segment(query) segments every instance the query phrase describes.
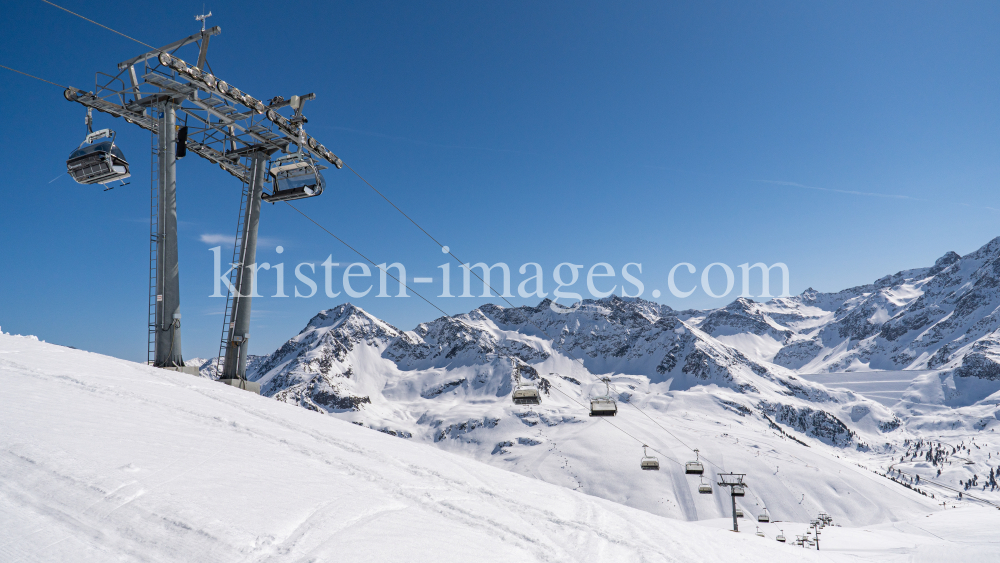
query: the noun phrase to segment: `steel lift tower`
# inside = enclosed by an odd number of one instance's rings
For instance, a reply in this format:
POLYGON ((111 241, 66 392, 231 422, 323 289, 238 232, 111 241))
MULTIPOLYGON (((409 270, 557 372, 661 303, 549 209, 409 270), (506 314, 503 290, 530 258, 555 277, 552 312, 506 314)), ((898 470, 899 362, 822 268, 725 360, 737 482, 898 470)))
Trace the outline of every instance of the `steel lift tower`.
MULTIPOLYGON (((322 161, 342 169, 342 160, 304 131, 303 104, 316 95, 273 97, 266 103, 215 77, 206 58, 210 39, 222 32, 220 27, 205 28, 206 15, 195 17, 202 25, 201 32, 119 63, 117 75, 96 72, 95 89, 89 93, 70 86, 64 93, 66 99, 112 116, 152 132, 152 146, 149 314, 147 360, 151 366, 196 373, 198 368, 184 365, 182 350, 177 231, 177 162, 189 151, 213 163, 241 181, 243 185, 220 349, 218 370, 223 382, 259 393, 259 385, 246 381, 246 358, 249 335, 257 236, 262 200, 273 203, 321 195, 325 184, 322 161), (192 45, 197 47, 196 64, 189 64, 177 56, 178 50, 192 45), (281 115, 280 110, 291 109, 291 116, 281 115)), ((127 162, 112 140, 75 151, 66 165, 79 183, 102 183, 129 176, 127 162)), ((86 144, 103 135, 113 137, 114 133, 106 130, 88 134, 86 144)))
POLYGON ((739 532, 737 518, 736 497, 741 497, 745 495, 745 486, 744 479, 747 474, 727 473, 718 474, 719 481, 718 485, 724 487, 729 487, 731 491, 732 507, 733 531, 739 532))

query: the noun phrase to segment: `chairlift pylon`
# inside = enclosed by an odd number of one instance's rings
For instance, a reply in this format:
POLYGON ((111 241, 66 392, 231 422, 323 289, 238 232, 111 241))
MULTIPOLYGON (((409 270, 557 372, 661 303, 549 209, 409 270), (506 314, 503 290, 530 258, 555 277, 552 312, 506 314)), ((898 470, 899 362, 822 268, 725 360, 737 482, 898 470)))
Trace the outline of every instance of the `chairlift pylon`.
POLYGON ((694 452, 696 455, 696 460, 689 462, 685 463, 685 474, 695 474, 700 475, 704 473, 704 467, 700 460, 699 454, 699 450, 695 448, 694 452))
POLYGON ((130 177, 129 165, 124 154, 115 143, 116 133, 110 129, 103 129, 96 132, 90 132, 82 143, 69 156, 66 163, 68 172, 77 183, 85 185, 100 184, 123 180, 130 177), (95 142, 99 139, 108 139, 103 141, 95 142))
POLYGON ((644 452, 643 457, 641 460, 641 470, 659 470, 659 463, 657 457, 649 456, 646 450, 648 446, 644 444, 643 447, 644 452))
POLYGON ((610 392, 610 378, 601 378, 606 385, 606 394, 603 396, 593 397, 590 402, 591 411, 589 416, 615 416, 617 413, 617 404, 610 392))

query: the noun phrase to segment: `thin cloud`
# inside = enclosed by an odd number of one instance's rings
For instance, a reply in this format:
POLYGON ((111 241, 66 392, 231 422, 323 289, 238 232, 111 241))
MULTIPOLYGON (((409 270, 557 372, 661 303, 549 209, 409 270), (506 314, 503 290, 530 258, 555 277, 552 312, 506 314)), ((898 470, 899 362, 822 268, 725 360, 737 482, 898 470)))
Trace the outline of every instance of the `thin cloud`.
POLYGON ((805 185, 793 182, 765 180, 757 180, 757 182, 812 190, 853 195, 872 197, 917 201, 921 201, 925 202, 930 200, 915 198, 905 195, 887 194, 872 192, 867 192, 810 186, 805 185))
MULTIPOLYGON (((204 243, 210 245, 220 245, 233 246, 235 241, 235 235, 230 234, 204 233, 199 236, 199 240, 204 243)), ((276 246, 281 243, 277 239, 273 239, 268 237, 259 237, 257 240, 257 247, 260 248, 271 246, 276 246)))
POLYGON ((214 234, 206 233, 200 235, 201 242, 211 245, 226 244, 231 246, 234 242, 234 236, 232 235, 214 234))
MULTIPOLYGON (((867 192, 851 190, 845 190, 805 185, 794 182, 766 180, 754 180, 755 182, 819 191, 869 197, 875 197, 900 200, 905 200, 919 202, 936 203, 931 200, 896 194, 888 194, 873 192, 867 192)), ((948 204, 969 207, 976 207, 996 212, 1000 210, 995 208, 983 205, 973 206, 964 202, 949 201, 948 204)))

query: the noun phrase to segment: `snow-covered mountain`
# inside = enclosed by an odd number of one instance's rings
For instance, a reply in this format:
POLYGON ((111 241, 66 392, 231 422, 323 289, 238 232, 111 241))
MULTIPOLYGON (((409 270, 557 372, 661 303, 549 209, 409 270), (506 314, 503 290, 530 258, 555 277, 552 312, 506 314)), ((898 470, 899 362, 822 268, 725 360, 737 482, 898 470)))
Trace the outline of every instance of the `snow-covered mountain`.
MULTIPOLYGON (((447 392, 506 401, 518 376, 539 386, 550 397, 553 384, 581 398, 580 388, 585 384, 588 393, 601 390, 597 375, 612 375, 616 383, 630 388, 617 394, 627 404, 633 392, 661 394, 711 385, 753 398, 752 407, 788 419, 801 419, 804 403, 828 403, 833 410, 860 404, 869 410, 873 429, 894 424, 892 412, 855 395, 835 392, 795 377, 792 371, 752 359, 676 316, 671 308, 639 299, 613 297, 584 303, 579 310, 567 314, 553 313, 547 300, 537 306, 506 309, 488 304, 464 315, 440 318, 405 333, 349 303, 323 312, 310 320, 306 328, 256 367, 250 378, 262 383, 262 393, 312 409, 333 412, 367 410, 360 407, 373 402, 388 404, 418 398, 428 400, 447 392), (585 372, 581 380, 567 374, 585 372), (548 339, 549 334, 559 334, 558 340, 548 339)), ((851 430, 809 407, 807 418, 827 419, 828 423, 804 423, 802 430, 833 443, 862 445, 851 430)), ((701 324, 710 324, 720 313, 715 312, 701 324)))
MULTIPOLYGON (((742 298, 719 310, 682 312, 637 298, 587 300, 573 313, 553 313, 547 300, 534 307, 505 308, 488 304, 460 316, 442 317, 405 332, 349 303, 318 313, 301 332, 247 372, 267 396, 398 436, 428 443, 511 470, 664 515, 690 519, 723 516, 728 508, 722 500, 692 494, 699 481, 683 474, 679 464, 691 459, 695 447, 709 460, 711 475, 724 469, 751 472, 755 483, 747 509, 757 513, 762 506, 788 511, 788 517, 805 516, 807 497, 829 512, 854 523, 869 523, 899 516, 872 509, 883 495, 902 497, 896 507, 911 503, 914 510, 926 500, 898 487, 885 491, 867 475, 837 470, 841 488, 817 487, 815 467, 829 467, 830 457, 863 465, 892 455, 916 436, 906 423, 942 431, 944 424, 938 414, 889 408, 856 393, 812 383, 798 374, 854 370, 939 368, 926 385, 952 385, 951 403, 972 408, 954 415, 960 427, 993 427, 972 404, 1000 389, 1000 360, 996 360, 994 310, 1000 302, 994 268, 1000 268, 999 238, 966 258, 949 252, 932 267, 907 271, 831 295, 809 290, 798 296, 759 303, 742 298), (663 496, 661 486, 637 491, 614 480, 637 464, 642 442, 651 446, 671 468, 664 472, 672 494, 663 496), (588 399, 605 393, 604 377, 609 378, 621 415, 604 422, 588 417, 588 399), (542 406, 512 406, 509 396, 518 378, 543 390, 542 406)), ((822 468, 820 480, 835 478, 822 468)))
POLYGON ((754 492, 745 500, 746 511, 757 515, 765 505, 787 518, 805 517, 818 506, 848 521, 875 522, 892 515, 862 508, 885 494, 916 511, 928 500, 896 487, 888 488, 851 464, 841 479, 844 495, 834 500, 809 470, 853 453, 884 449, 901 424, 890 409, 849 392, 836 391, 802 380, 786 368, 756 361, 677 317, 669 308, 642 300, 613 298, 587 302, 573 314, 554 314, 544 301, 536 307, 503 308, 487 305, 464 315, 440 318, 404 332, 348 303, 319 313, 303 330, 258 366, 251 378, 261 383, 263 394, 397 436, 421 441, 518 472, 663 515, 693 520, 726 516, 729 501, 721 495, 705 497, 695 492, 700 481, 684 474, 681 464, 693 458, 695 446, 710 463, 705 482, 726 468, 754 474, 754 492), (587 400, 605 391, 599 377, 609 377, 622 414, 608 424, 588 416, 587 400), (662 455, 664 483, 620 478, 636 471, 644 442, 662 455), (512 406, 509 396, 518 376, 543 390, 543 404, 536 407, 512 406), (779 453, 788 443, 802 449, 792 460, 779 453), (804 494, 814 499, 803 505, 804 494))
POLYGON ((761 304, 741 300, 708 315, 701 328, 752 356, 803 373, 879 370, 939 370, 939 384, 943 386, 942 402, 952 406, 971 405, 1000 390, 1000 237, 974 252, 962 257, 952 251, 939 258, 933 266, 902 271, 869 284, 833 293, 821 293, 810 289, 795 297, 780 298, 761 304))

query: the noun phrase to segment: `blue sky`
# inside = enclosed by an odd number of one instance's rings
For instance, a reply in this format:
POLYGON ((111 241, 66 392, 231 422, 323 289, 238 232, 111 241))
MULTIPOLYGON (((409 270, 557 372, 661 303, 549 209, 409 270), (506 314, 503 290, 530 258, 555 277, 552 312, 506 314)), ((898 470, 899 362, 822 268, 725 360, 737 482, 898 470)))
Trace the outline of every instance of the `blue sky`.
MULTIPOLYGON (((967 254, 1000 234, 998 90, 1000 3, 865 2, 505 3, 251 2, 207 3, 223 33, 211 42, 209 60, 217 75, 258 98, 316 92, 306 107, 308 130, 466 261, 507 262, 517 288, 520 264, 534 261, 545 267, 547 292, 557 263, 610 263, 618 276, 600 281, 621 291, 621 265, 641 262, 644 296, 682 309, 718 307, 740 293, 739 263, 788 264, 792 294, 810 287, 834 292, 902 269, 925 266, 949 250, 967 254), (667 273, 678 262, 692 262, 698 273, 678 276, 678 285, 693 286, 708 263, 723 262, 737 271, 736 290, 716 300, 699 289, 683 300, 667 292, 667 273)), ((65 173, 64 160, 85 134, 83 107, 64 101, 61 89, 2 70, 5 203, 0 210, 0 328, 135 361, 144 359, 149 197, 149 134, 101 114, 94 125, 113 128, 134 169, 130 185, 110 191, 75 184, 65 173)), ((217 354, 223 300, 212 298, 212 241, 234 233, 240 188, 229 175, 191 155, 178 166, 184 356, 217 354)), ((328 190, 298 206, 377 262, 403 262, 409 276, 435 277, 434 285, 414 286, 450 313, 465 312, 495 298, 438 298, 444 254, 346 168, 327 171, 328 190)), ((0 62, 56 82, 90 90, 96 71, 113 72, 117 63, 144 51, 144 47, 41 2, 4 2, 0 62)), ((296 263, 357 262, 356 256, 286 206, 264 206, 258 261, 285 264, 286 293, 292 295, 296 263)), ((64 0, 61 5, 150 44, 162 45, 197 31, 202 2, 108 4, 64 0)), ((255 299, 250 353, 269 353, 304 326, 309 317, 348 298, 265 298, 255 299)), ((405 330, 440 314, 418 298, 376 298, 377 288, 354 303, 405 330)), ((261 295, 275 294, 274 271, 261 273, 261 295)), ((720 268, 711 277, 717 294, 726 284, 720 268)), ((460 273, 452 269, 452 294, 460 294, 460 273)))

